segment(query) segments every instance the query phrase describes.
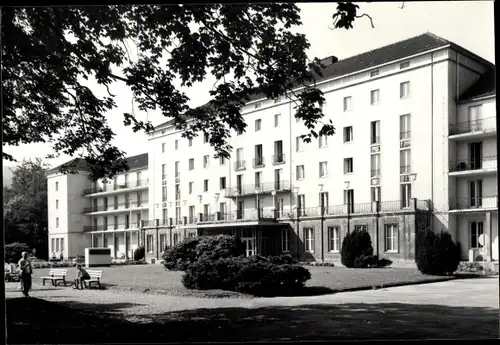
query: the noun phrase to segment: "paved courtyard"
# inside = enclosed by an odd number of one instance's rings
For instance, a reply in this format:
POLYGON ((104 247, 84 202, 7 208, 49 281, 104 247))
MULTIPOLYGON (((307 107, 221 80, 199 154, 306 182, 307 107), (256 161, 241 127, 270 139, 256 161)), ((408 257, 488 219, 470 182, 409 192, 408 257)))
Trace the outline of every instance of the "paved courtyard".
MULTIPOLYGON (((146 323, 151 332, 149 341, 167 341, 161 334, 168 332, 168 341, 273 340, 286 338, 296 340, 315 339, 319 340, 354 339, 472 338, 477 337, 498 338, 498 306, 499 302, 498 277, 479 279, 468 279, 382 289, 305 297, 248 298, 205 298, 152 294, 133 291, 101 290, 75 290, 67 288, 34 286, 31 296, 78 310, 122 321, 135 325, 146 323), (197 328, 201 333, 188 331, 197 328)), ((6 295, 8 301, 21 295, 16 289, 16 284, 8 283, 6 295)), ((8 310, 8 319, 16 314, 8 310)), ((129 337, 124 340, 135 341, 129 337)))

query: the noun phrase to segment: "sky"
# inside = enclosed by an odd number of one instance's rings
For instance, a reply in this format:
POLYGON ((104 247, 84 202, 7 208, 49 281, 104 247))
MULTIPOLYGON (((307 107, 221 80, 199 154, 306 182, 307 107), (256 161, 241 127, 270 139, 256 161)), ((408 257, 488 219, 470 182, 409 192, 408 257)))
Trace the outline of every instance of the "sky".
MULTIPOLYGON (((303 25, 295 30, 306 35, 311 45, 308 54, 309 58, 317 57, 322 58, 334 55, 340 59, 348 57, 421 34, 427 31, 457 44, 494 63, 495 59, 494 38, 494 20, 493 1, 461 1, 417 2, 358 3, 360 14, 367 13, 373 18, 374 29, 367 17, 360 18, 354 24, 354 28, 349 30, 341 29, 331 30, 332 16, 336 9, 336 3, 299 3, 303 25)), ((147 136, 141 132, 134 133, 130 128, 123 125, 123 113, 133 110, 131 91, 121 84, 111 86, 112 93, 117 95, 116 102, 119 106, 108 113, 108 122, 116 135, 112 143, 129 155, 133 155, 147 152, 147 136)), ((4 151, 9 153, 19 160, 39 157, 54 167, 74 157, 62 156, 52 159, 44 159, 46 155, 53 152, 48 144, 32 144, 15 147, 3 147, 4 151)), ((184 90, 191 100, 190 107, 204 104, 210 99, 208 93, 216 80, 210 76, 206 80, 184 90)), ((159 113, 141 113, 136 106, 134 110, 139 120, 151 120, 154 126, 168 120, 159 113)), ((17 164, 3 160, 3 164, 9 166, 17 164)))

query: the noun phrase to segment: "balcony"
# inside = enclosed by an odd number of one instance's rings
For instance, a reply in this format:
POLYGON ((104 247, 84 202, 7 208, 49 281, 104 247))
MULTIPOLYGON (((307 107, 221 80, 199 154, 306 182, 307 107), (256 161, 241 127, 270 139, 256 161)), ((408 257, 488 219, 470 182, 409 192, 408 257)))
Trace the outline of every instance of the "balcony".
POLYGON ((237 186, 225 189, 225 197, 237 197, 254 195, 259 194, 270 194, 274 189, 277 193, 291 191, 291 182, 282 180, 278 181, 258 184, 253 184, 237 186))
POLYGON ((277 165, 284 164, 285 162, 285 154, 281 153, 273 155, 273 165, 277 165))
POLYGON ((146 189, 149 184, 149 179, 140 180, 136 181, 113 185, 104 185, 107 187, 97 187, 88 189, 84 189, 81 196, 88 196, 96 194, 105 194, 103 193, 116 194, 113 192, 120 191, 126 191, 131 189, 135 190, 142 189, 146 189))
POLYGON ((487 156, 477 160, 461 159, 454 161, 450 161, 449 170, 449 175, 452 176, 475 176, 482 175, 490 173, 495 173, 497 170, 497 155, 493 156, 487 156))
POLYGON ((243 222, 254 221, 262 221, 268 220, 275 221, 277 214, 273 209, 265 209, 261 208, 260 210, 254 209, 248 209, 240 210, 232 212, 221 213, 219 212, 207 214, 203 214, 198 224, 219 223, 243 222))
POLYGON ((237 160, 234 164, 234 170, 237 171, 245 170, 246 168, 246 161, 244 160, 237 160))
POLYGON ((261 168, 265 166, 264 159, 263 157, 258 157, 253 159, 253 167, 256 168, 261 168))
POLYGON ((107 231, 120 231, 133 230, 137 230, 141 228, 141 226, 140 222, 133 222, 131 223, 123 223, 103 225, 103 224, 87 226, 84 226, 83 229, 84 232, 107 231))
POLYGON ((116 204, 95 206, 85 207, 82 212, 84 214, 99 212, 103 212, 116 213, 127 211, 131 209, 144 208, 148 208, 148 199, 139 202, 135 201, 136 202, 123 202, 116 204))
POLYGON ((496 117, 489 117, 482 119, 471 121, 460 122, 456 124, 450 124, 449 133, 449 138, 452 139, 460 140, 460 139, 488 137, 488 136, 495 135, 496 131, 496 117))
POLYGON ((459 198, 456 200, 450 200, 450 212, 468 211, 472 212, 492 210, 497 210, 497 195, 494 196, 470 197, 463 198, 459 198))

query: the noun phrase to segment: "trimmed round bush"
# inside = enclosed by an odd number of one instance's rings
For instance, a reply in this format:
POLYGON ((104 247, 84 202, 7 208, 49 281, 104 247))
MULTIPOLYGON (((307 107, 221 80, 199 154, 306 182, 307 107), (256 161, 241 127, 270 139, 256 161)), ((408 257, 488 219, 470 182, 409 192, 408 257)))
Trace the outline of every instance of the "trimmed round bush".
POLYGON ((341 262, 345 267, 352 268, 362 268, 371 267, 373 261, 378 259, 373 259, 373 248, 370 235, 367 231, 354 229, 354 231, 347 233, 342 242, 341 255, 341 262))
POLYGON ((460 249, 459 245, 453 242, 451 235, 447 232, 441 231, 440 233, 436 234, 430 230, 425 230, 420 233, 421 239, 416 259, 417 263, 417 267, 421 273, 431 275, 450 275, 456 271, 460 262, 460 249))
POLYGON ((145 259, 145 247, 143 246, 138 246, 134 251, 134 260, 137 261, 145 259))
POLYGON ((170 270, 183 271, 187 268, 189 264, 194 262, 197 260, 196 255, 196 247, 199 242, 199 238, 191 238, 185 240, 174 246, 165 250, 162 257, 164 261, 163 263, 166 268, 170 270))
POLYGON ((214 259, 207 257, 189 265, 181 281, 185 287, 191 289, 217 289, 235 291, 260 296, 268 296, 288 294, 292 294, 304 287, 306 281, 311 278, 310 272, 305 268, 296 264, 277 264, 272 262, 272 259, 260 256, 240 257, 214 259))
POLYGON ((12 260, 17 263, 21 258, 21 256, 22 252, 27 251, 25 252, 31 253, 30 249, 27 244, 18 242, 13 242, 15 243, 11 243, 4 246, 4 250, 5 260, 6 262, 10 262, 12 260))

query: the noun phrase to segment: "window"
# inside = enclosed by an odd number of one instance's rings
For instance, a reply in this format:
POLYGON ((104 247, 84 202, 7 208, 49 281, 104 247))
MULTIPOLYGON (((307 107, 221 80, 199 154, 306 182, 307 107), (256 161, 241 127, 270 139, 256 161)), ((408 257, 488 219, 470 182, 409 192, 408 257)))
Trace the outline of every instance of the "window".
POLYGON ((411 172, 411 152, 410 148, 405 150, 401 150, 400 153, 400 173, 402 174, 406 174, 411 172))
POLYGON ((410 61, 406 61, 401 63, 400 64, 400 69, 404 69, 409 67, 410 65, 410 61))
POLYGON ((353 172, 353 158, 345 158, 344 161, 344 174, 351 173, 353 172))
POLYGON ((374 70, 370 72, 370 78, 371 78, 375 77, 379 75, 379 70, 374 70))
POLYGON ((208 143, 209 141, 209 134, 208 133, 204 133, 204 143, 208 143))
POLYGON ((482 205, 482 180, 472 180, 474 181, 469 181, 469 195, 470 199, 469 203, 469 207, 481 207, 482 205))
POLYGON ((209 164, 209 155, 204 155, 203 160, 203 168, 208 168, 209 164))
POLYGON ((296 139, 296 152, 298 152, 302 151, 302 138, 299 136, 297 136, 296 139))
POLYGON ((225 165, 225 157, 221 156, 220 155, 219 160, 220 165, 225 165))
POLYGON ((192 181, 188 183, 188 194, 192 194, 193 193, 193 189, 194 181, 193 183, 192 181))
POLYGON ((219 211, 221 215, 223 218, 224 220, 224 217, 227 213, 227 203, 225 202, 221 202, 219 205, 219 211))
POLYGON ((409 97, 410 91, 410 85, 408 80, 407 82, 400 83, 400 96, 401 100, 403 98, 409 97))
POLYGON ((262 102, 259 102, 255 104, 254 108, 257 109, 261 107, 262 106, 262 102))
POLYGON ((194 169, 194 158, 190 158, 189 161, 189 169, 190 171, 194 169))
POLYGON ((371 201, 374 202, 376 201, 380 202, 381 200, 381 187, 379 186, 375 186, 377 187, 371 187, 371 201))
POLYGON ((221 190, 226 188, 226 177, 220 177, 220 188, 221 190))
POLYGON ((314 253, 314 229, 312 228, 304 228, 304 233, 305 251, 307 252, 314 253))
POLYGON ((131 215, 127 214, 125 216, 125 228, 128 229, 130 228, 130 216, 131 215))
POLYGON ((165 147, 166 147, 165 143, 162 143, 161 146, 161 152, 164 153, 165 153, 165 147))
POLYGON ((263 155, 263 151, 262 144, 257 144, 259 145, 255 145, 255 150, 254 167, 264 166, 263 155))
POLYGON ((195 221, 195 207, 196 206, 192 205, 190 206, 189 207, 189 223, 194 223, 195 221))
POLYGON ((340 227, 336 226, 332 227, 328 227, 328 251, 331 252, 339 252, 339 250, 340 244, 339 246, 340 238, 340 227))
POLYGON ((303 194, 297 196, 297 204, 298 212, 299 216, 301 216, 305 215, 305 195, 303 194))
POLYGON ((137 197, 137 206, 141 206, 142 204, 142 194, 141 192, 137 192, 136 199, 137 197))
POLYGON ((385 236, 385 252, 390 252, 394 253, 398 252, 398 225, 396 224, 386 224, 385 227, 384 238, 385 236))
POLYGON ((115 230, 118 229, 118 216, 114 216, 114 219, 113 226, 115 230))
POLYGON ((56 250, 58 253, 59 249, 59 238, 56 238, 56 250))
POLYGON ((209 181, 210 180, 206 179, 204 181, 204 192, 208 192, 208 185, 209 181))
POLYGON ((162 210, 162 214, 163 224, 167 224, 168 214, 168 210, 167 208, 163 208, 162 210))
POLYGON ((167 199, 167 188, 168 187, 164 186, 162 188, 162 200, 164 203, 167 199))
POLYGON ((180 184, 175 184, 175 200, 180 200, 180 192, 181 194, 180 188, 180 184))
POLYGON ((179 161, 176 161, 175 164, 175 176, 176 178, 180 176, 179 161))
POLYGON ((118 207, 118 197, 116 194, 114 197, 114 209, 117 209, 118 207))
POLYGON ((371 95, 370 99, 371 105, 378 104, 379 102, 379 89, 376 89, 371 91, 371 95))
POLYGON ((403 140, 410 139, 411 128, 410 127, 410 114, 400 115, 400 139, 403 140))
POLYGON ((103 208, 106 212, 108 208, 108 197, 104 197, 103 200, 103 208))
POLYGON ((305 172, 304 165, 300 165, 296 166, 296 178, 297 180, 301 180, 305 178, 305 172))
POLYGON ((166 248, 166 234, 160 234, 159 237, 159 247, 161 252, 163 252, 166 248))
POLYGON ((51 249, 53 252, 56 251, 55 244, 55 240, 53 237, 51 240, 51 249))
POLYGON ((379 177, 380 175, 380 154, 375 154, 371 155, 371 177, 379 177))
POLYGON ((260 131, 261 129, 261 119, 256 119, 255 122, 255 131, 260 131))
POLYGON ((188 146, 191 147, 193 142, 193 140, 192 139, 188 139, 188 146))
MULTIPOLYGON (((260 188, 262 181, 261 182, 262 171, 261 173, 260 171, 255 173, 255 188, 260 188)), ((243 175, 238 175, 238 177, 241 176, 243 175)))
POLYGON ((178 146, 179 140, 175 140, 175 150, 178 150, 178 148, 179 144, 178 146))
POLYGON ((289 245, 290 229, 286 228, 287 229, 282 229, 282 234, 281 232, 282 240, 282 252, 288 252, 289 250, 289 245))
POLYGON ((352 109, 352 97, 350 96, 346 97, 344 97, 343 102, 343 107, 344 111, 348 111, 352 109))
POLYGON ((56 200, 56 209, 59 209, 59 200, 56 200))
POLYGON ((103 229, 106 230, 108 230, 108 218, 106 215, 103 220, 104 221, 103 225, 103 229))
POLYGON ((470 248, 480 248, 484 247, 479 243, 479 238, 483 233, 484 229, 483 228, 483 222, 481 221, 474 221, 470 222, 470 248))
POLYGON ((328 174, 327 162, 325 161, 319 163, 319 177, 326 177, 328 174))
POLYGON ((55 190, 58 191, 59 187, 59 182, 55 182, 55 190))
POLYGON ((162 164, 162 180, 165 180, 167 175, 166 173, 167 169, 167 165, 166 164, 162 164))
POLYGON ((479 130, 481 129, 479 120, 481 119, 482 109, 482 105, 477 105, 473 106, 468 107, 468 120, 470 121, 470 125, 468 126, 471 126, 470 130, 473 131, 479 130))
POLYGON ((344 204, 348 205, 348 206, 350 209, 350 213, 353 213, 354 207, 354 190, 352 189, 347 189, 345 190, 344 191, 344 204))
POLYGON ((147 235, 146 238, 146 251, 149 253, 153 253, 153 235, 147 235))
POLYGON ((353 127, 351 126, 346 126, 348 127, 344 127, 343 132, 344 139, 344 143, 352 142, 353 140, 353 127))
POLYGON ((367 225, 365 224, 359 224, 361 225, 356 225, 354 226, 354 230, 359 231, 367 231, 367 225))
POLYGON ((320 192, 319 195, 319 205, 324 209, 328 209, 329 202, 328 193, 329 192, 320 192))
POLYGON ((402 206, 403 208, 407 208, 410 207, 411 193, 411 184, 401 184, 400 189, 401 187, 401 200, 402 206))
POLYGON ((177 233, 174 233, 173 236, 173 244, 174 246, 177 245, 179 240, 178 241, 178 237, 179 237, 177 233))
POLYGON ((275 114, 274 117, 274 127, 278 127, 280 124, 280 122, 281 114, 275 114))
POLYGON ((273 158, 274 163, 283 163, 285 162, 284 158, 283 149, 283 141, 281 140, 279 140, 274 142, 274 160, 273 158))
POLYGON ((242 161, 243 159, 243 148, 238 148, 236 151, 236 159, 237 163, 242 161))
POLYGON ((371 131, 371 139, 370 143, 373 144, 379 144, 380 142, 380 121, 376 120, 378 121, 372 121, 370 125, 371 131))
POLYGON ((56 218, 56 228, 59 228, 59 218, 56 218))
POLYGON ((322 148, 327 147, 328 143, 327 142, 327 136, 325 135, 320 135, 318 138, 319 143, 319 147, 322 148))

